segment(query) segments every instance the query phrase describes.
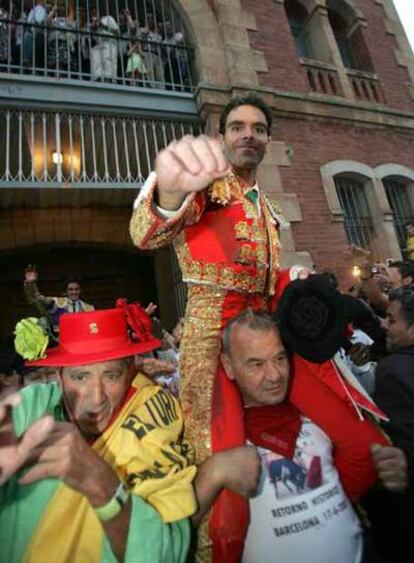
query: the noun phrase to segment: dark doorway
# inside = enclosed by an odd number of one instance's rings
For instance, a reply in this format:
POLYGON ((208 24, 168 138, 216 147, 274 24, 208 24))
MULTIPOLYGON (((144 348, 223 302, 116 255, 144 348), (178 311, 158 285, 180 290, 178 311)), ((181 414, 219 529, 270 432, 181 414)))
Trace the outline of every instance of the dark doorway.
POLYGON ((38 316, 36 309, 26 303, 23 287, 24 268, 27 264, 36 264, 39 278, 38 284, 40 290, 44 295, 59 296, 64 294, 67 276, 80 276, 82 289, 82 299, 99 309, 114 306, 117 298, 122 297, 138 301, 145 306, 150 301, 157 301, 157 293, 154 277, 153 258, 134 249, 110 247, 106 245, 76 244, 52 245, 38 245, 0 253, 0 305, 2 313, 0 319, 0 347, 3 349, 11 346, 13 341, 13 331, 17 321, 26 316, 38 316))

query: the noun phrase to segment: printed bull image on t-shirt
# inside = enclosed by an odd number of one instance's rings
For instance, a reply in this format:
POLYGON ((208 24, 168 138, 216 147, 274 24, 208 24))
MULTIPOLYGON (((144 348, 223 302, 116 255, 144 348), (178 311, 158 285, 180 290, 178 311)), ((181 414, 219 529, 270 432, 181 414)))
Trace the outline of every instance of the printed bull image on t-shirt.
POLYGON ((332 443, 326 434, 309 419, 302 418, 302 426, 297 440, 293 459, 288 459, 266 449, 258 448, 262 461, 262 476, 256 497, 250 500, 251 517, 243 557, 243 563, 333 563, 359 563, 362 556, 362 532, 358 518, 345 494, 332 458, 332 443))

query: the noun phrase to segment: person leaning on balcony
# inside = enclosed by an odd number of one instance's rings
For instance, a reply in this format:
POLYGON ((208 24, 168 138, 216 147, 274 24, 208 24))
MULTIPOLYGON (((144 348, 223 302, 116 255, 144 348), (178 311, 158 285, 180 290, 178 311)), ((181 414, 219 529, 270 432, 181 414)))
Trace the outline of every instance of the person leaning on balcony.
POLYGON ((119 26, 111 15, 106 15, 95 21, 93 30, 97 33, 94 38, 96 42, 91 51, 91 80, 100 80, 114 82, 117 77, 118 53, 118 44, 119 26))
POLYGON ((90 30, 87 21, 85 8, 80 5, 78 13, 78 18, 76 27, 78 31, 75 46, 75 52, 74 56, 79 68, 79 79, 89 79, 90 75, 90 55, 91 47, 90 45, 91 41, 90 30))
POLYGON ((46 24, 47 11, 44 5, 44 0, 36 0, 36 4, 30 11, 27 20, 27 24, 32 24, 25 26, 23 41, 23 66, 28 67, 42 69, 44 68, 44 56, 45 30, 42 26, 46 24))
POLYGON ((145 59, 145 64, 151 85, 154 86, 153 81, 157 82, 157 88, 164 88, 165 81, 163 63, 161 53, 163 38, 155 27, 153 15, 148 13, 145 27, 138 27, 137 32, 137 38, 141 41, 145 59))
POLYGON ((165 34, 163 54, 164 70, 167 89, 176 89, 181 90, 186 88, 189 84, 189 70, 186 50, 185 47, 185 35, 181 32, 174 32, 171 22, 167 21, 165 27, 165 34))
POLYGON ((51 319, 54 331, 57 332, 60 316, 65 313, 73 313, 94 310, 94 306, 85 302, 80 299, 81 291, 81 287, 78 278, 68 278, 66 288, 66 296, 62 297, 55 297, 45 296, 40 293, 37 284, 38 274, 35 266, 29 265, 25 270, 24 289, 27 301, 35 306, 42 311, 45 309, 47 314, 51 319))
POLYGON ((24 6, 20 12, 18 7, 15 5, 12 19, 16 22, 15 25, 15 33, 14 35, 15 39, 14 44, 13 57, 12 61, 14 65, 20 67, 21 63, 23 59, 23 37, 26 30, 24 24, 27 20, 27 14, 24 8, 24 6))
POLYGON ((126 69, 126 76, 131 79, 130 84, 134 86, 136 85, 141 86, 145 85, 148 79, 147 71, 144 60, 144 53, 142 49, 141 41, 137 41, 132 43, 129 49, 127 54, 128 58, 126 69))
POLYGON ((65 75, 69 70, 73 70, 77 62, 75 58, 75 35, 67 30, 75 28, 75 23, 71 17, 66 14, 66 8, 65 4, 60 2, 59 4, 55 4, 47 16, 47 24, 54 29, 48 30, 48 66, 51 71, 56 73, 65 75), (57 28, 63 28, 61 31, 57 28))
POLYGON ((9 43, 9 25, 4 20, 8 19, 8 12, 2 7, 0 7, 0 64, 7 63, 11 54, 10 50, 11 46, 9 43))

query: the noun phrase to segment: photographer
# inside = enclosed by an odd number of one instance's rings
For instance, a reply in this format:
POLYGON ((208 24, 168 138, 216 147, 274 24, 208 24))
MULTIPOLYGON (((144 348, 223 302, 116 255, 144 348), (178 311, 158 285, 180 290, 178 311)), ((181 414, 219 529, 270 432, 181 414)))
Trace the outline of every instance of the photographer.
POLYGON ((371 262, 369 252, 352 244, 348 249, 348 253, 352 258, 353 265, 359 267, 360 273, 361 289, 364 291, 371 306, 384 313, 389 303, 388 294, 388 290, 395 289, 414 283, 414 264, 411 260, 403 261, 395 261, 389 262, 385 268, 371 262))

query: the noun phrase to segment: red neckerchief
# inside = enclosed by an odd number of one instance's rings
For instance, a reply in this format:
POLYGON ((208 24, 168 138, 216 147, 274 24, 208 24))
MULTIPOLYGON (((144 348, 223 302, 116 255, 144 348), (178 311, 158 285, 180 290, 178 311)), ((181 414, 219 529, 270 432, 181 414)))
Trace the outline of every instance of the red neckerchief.
POLYGON ((301 417, 300 412, 291 402, 287 402, 277 405, 250 407, 245 409, 245 424, 246 436, 249 441, 254 444, 265 448, 281 455, 287 458, 293 458, 297 439, 301 426, 301 417))

